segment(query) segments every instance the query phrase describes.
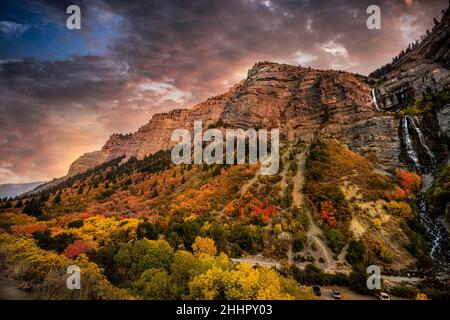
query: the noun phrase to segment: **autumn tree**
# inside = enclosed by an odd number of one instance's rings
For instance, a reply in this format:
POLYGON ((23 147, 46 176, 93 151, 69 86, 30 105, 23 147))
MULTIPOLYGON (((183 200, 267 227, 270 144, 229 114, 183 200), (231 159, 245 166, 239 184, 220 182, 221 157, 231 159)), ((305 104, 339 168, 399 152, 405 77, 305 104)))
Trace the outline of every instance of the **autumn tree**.
POLYGON ((396 216, 404 218, 408 218, 412 217, 413 213, 411 206, 407 203, 402 201, 398 202, 396 201, 390 201, 387 206, 388 212, 388 213, 393 215, 396 216))
POLYGON ((251 266, 247 264, 240 264, 233 270, 225 270, 215 267, 193 278, 189 284, 191 294, 193 299, 224 299, 235 300, 240 299, 244 300, 257 299, 261 300, 284 299, 292 299, 292 296, 284 292, 280 280, 280 276, 276 271, 263 267, 255 269, 251 266))
POLYGON ((211 239, 198 236, 195 240, 192 246, 193 251, 196 256, 200 255, 201 254, 206 254, 212 256, 214 256, 217 252, 217 251, 214 240, 211 239))
POLYGON ((414 192, 418 191, 421 185, 422 181, 421 182, 421 177, 414 173, 404 169, 396 169, 395 174, 399 184, 403 190, 405 190, 406 194, 414 193, 414 192))

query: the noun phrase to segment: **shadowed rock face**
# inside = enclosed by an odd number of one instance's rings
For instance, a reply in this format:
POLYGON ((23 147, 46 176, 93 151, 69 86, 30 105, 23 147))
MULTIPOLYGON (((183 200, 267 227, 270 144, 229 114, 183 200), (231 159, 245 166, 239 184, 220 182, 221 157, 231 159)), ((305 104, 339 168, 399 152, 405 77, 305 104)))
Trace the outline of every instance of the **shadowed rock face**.
POLYGON ((387 67, 390 71, 377 83, 376 90, 381 109, 396 110, 405 106, 413 100, 425 93, 442 90, 450 81, 450 15, 448 12, 442 19, 440 23, 417 45, 399 59, 387 67))

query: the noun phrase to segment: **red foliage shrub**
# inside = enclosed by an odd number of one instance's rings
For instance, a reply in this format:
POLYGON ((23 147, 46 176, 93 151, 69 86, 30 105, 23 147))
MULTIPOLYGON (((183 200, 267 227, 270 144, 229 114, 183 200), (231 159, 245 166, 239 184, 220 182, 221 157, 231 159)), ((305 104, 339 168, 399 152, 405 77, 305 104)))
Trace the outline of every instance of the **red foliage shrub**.
POLYGON ((63 253, 66 256, 70 258, 74 258, 81 254, 86 253, 95 249, 96 247, 94 242, 82 240, 75 240, 73 243, 67 246, 63 253))
POLYGON ((327 223, 331 226, 335 224, 336 223, 336 219, 334 215, 336 214, 336 211, 331 201, 327 200, 328 201, 323 201, 320 206, 321 208, 320 212, 320 216, 323 221, 327 223))

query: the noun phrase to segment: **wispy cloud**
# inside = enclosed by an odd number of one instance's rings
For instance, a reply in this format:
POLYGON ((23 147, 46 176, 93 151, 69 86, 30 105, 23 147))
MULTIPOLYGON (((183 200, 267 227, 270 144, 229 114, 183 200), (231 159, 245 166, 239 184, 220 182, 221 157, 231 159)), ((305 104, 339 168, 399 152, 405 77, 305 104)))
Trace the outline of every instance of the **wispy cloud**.
POLYGON ((29 29, 28 25, 18 23, 10 21, 0 21, 0 32, 3 36, 10 37, 14 36, 15 37, 20 36, 24 33, 29 29))

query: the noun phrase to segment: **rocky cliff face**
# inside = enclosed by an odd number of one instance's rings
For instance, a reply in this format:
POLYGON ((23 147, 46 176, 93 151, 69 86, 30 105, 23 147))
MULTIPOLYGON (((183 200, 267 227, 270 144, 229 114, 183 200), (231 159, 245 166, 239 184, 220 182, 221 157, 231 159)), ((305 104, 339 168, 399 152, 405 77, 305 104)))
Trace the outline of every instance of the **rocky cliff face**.
POLYGON ((194 120, 201 120, 207 126, 217 122, 224 108, 230 97, 236 89, 233 86, 228 93, 211 98, 191 109, 176 109, 166 113, 157 114, 153 116, 149 123, 143 126, 135 133, 126 135, 118 134, 113 134, 105 144, 100 151, 96 151, 84 154, 71 165, 69 171, 69 175, 71 175, 83 172, 90 168, 123 155, 127 159, 133 156, 139 159, 163 149, 169 149, 174 143, 169 140, 174 129, 181 128, 191 129, 193 125, 194 120))
MULTIPOLYGON (((323 134, 329 135, 331 131, 338 138, 342 138, 346 141, 351 141, 350 127, 357 123, 363 126, 376 112, 372 100, 370 88, 363 77, 340 71, 322 71, 296 66, 266 62, 260 62, 250 69, 246 79, 232 88, 226 93, 209 99, 191 109, 179 109, 156 115, 134 134, 125 135, 113 134, 101 150, 83 155, 70 166, 69 174, 75 174, 108 160, 124 155, 128 158, 134 156, 140 159, 159 150, 171 147, 174 143, 169 140, 174 129, 181 128, 191 129, 195 120, 201 120, 205 128, 215 124, 220 120, 226 128, 280 128, 283 138, 291 141, 300 140, 308 141, 314 137, 323 134)), ((364 136, 363 140, 375 140, 367 135, 367 131, 362 130, 357 136, 364 136)), ((356 143, 354 148, 358 149, 360 144, 356 143)))
MULTIPOLYGON (((442 90, 450 81, 450 12, 447 12, 443 17, 440 23, 429 32, 423 40, 415 45, 398 59, 392 63, 384 67, 387 72, 376 85, 376 93, 381 109, 390 110, 397 110, 408 105, 412 101, 417 98, 426 93, 442 90)), ((377 75, 376 71, 372 75, 377 75)))

